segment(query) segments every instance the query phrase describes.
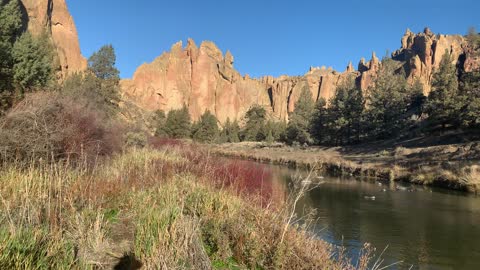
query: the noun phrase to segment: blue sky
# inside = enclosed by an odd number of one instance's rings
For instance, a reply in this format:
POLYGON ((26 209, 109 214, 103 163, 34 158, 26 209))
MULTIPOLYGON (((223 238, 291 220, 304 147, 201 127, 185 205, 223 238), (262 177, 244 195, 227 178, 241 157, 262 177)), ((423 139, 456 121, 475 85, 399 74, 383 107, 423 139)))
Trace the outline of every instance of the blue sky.
POLYGON ((186 41, 191 36, 199 45, 202 40, 210 40, 215 42, 223 52, 230 50, 235 58, 234 66, 243 74, 247 73, 254 77, 266 75, 302 75, 312 66, 332 66, 335 70, 343 71, 350 60, 356 67, 361 57, 369 59, 373 50, 380 57, 399 48, 401 38, 407 27, 414 32, 421 32, 426 25, 435 33, 449 34, 458 33, 465 34, 470 26, 480 29, 480 1, 476 0, 401 0, 344 0, 317 1, 297 0, 293 1, 271 0, 213 1, 186 0, 180 1, 148 0, 66 0, 70 11, 74 18, 79 35, 82 53, 87 57, 105 44, 113 44, 117 54, 117 67, 121 70, 121 78, 129 78, 141 63, 150 62, 163 52, 169 50, 172 44, 180 40, 186 41))

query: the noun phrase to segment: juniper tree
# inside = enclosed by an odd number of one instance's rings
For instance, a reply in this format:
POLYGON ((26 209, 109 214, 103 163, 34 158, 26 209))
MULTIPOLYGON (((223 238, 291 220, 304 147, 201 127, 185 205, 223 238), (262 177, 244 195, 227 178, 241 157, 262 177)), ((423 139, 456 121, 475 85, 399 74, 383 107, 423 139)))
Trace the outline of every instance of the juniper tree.
POLYGON ((434 125, 441 125, 444 130, 447 125, 458 125, 457 116, 462 105, 458 99, 458 82, 455 67, 452 63, 450 55, 446 50, 442 58, 438 71, 433 75, 432 90, 428 97, 427 108, 430 123, 434 125))
POLYGON ((47 86, 53 80, 53 48, 50 42, 47 34, 43 34, 37 38, 34 38, 29 32, 25 32, 20 38, 18 38, 13 47, 12 53, 14 65, 13 66, 13 82, 20 87, 22 91, 26 91, 47 86))
POLYGON ((464 104, 460 110, 460 114, 456 117, 460 117, 461 125, 466 128, 480 128, 480 71, 471 72, 462 74, 460 82, 459 95, 459 103, 464 104))
POLYGON ((330 141, 329 133, 327 131, 327 119, 328 113, 326 105, 326 102, 324 98, 320 98, 316 103, 310 124, 310 133, 314 139, 316 143, 321 143, 325 142, 330 141))
POLYGON ((310 134, 310 123, 314 110, 315 105, 313 100, 312 95, 308 87, 305 87, 301 90, 298 101, 295 104, 295 108, 290 117, 288 125, 285 131, 285 136, 287 143, 297 142, 301 144, 311 144, 313 141, 310 134))
POLYGON ((262 141, 266 138, 265 129, 265 124, 267 115, 266 110, 262 107, 258 105, 254 105, 246 112, 245 119, 245 126, 241 132, 241 136, 244 141, 262 141))
POLYGON ((191 121, 189 111, 185 104, 182 109, 169 111, 166 119, 165 124, 164 130, 167 135, 172 138, 186 138, 190 137, 191 133, 191 121))
POLYGON ((240 127, 239 126, 237 121, 233 121, 232 123, 228 117, 220 133, 218 141, 221 143, 227 143, 225 142, 235 143, 240 141, 239 136, 240 127))
POLYGON ((192 127, 192 138, 197 141, 202 142, 206 142, 211 143, 216 141, 219 131, 217 122, 218 122, 217 118, 208 110, 203 113, 200 118, 192 127))
POLYGON ((165 112, 162 110, 156 110, 153 114, 152 120, 154 129, 154 135, 158 137, 166 137, 168 136, 165 130, 166 118, 165 112))
POLYGON ((21 35, 22 28, 21 12, 18 0, 7 1, 0 1, 0 95, 5 91, 11 90, 13 81, 13 58, 12 53, 13 45, 18 37, 21 35))
POLYGON ((368 89, 369 93, 367 99, 367 108, 366 115, 368 123, 368 135, 373 138, 386 138, 398 136, 407 125, 406 111, 411 98, 409 93, 405 76, 402 69, 398 72, 399 66, 395 61, 389 58, 385 58, 374 82, 373 86, 368 89))

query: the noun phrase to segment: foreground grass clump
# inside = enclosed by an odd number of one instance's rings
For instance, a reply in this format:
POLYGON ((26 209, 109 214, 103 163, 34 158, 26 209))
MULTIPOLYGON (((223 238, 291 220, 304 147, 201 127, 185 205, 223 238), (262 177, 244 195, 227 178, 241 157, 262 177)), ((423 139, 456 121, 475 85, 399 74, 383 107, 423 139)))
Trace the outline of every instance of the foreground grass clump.
POLYGON ((159 150, 132 150, 98 164, 73 167, 64 163, 45 164, 27 168, 12 165, 0 170, 0 269, 112 269, 139 269, 264 269, 366 269, 368 254, 363 257, 359 266, 354 267, 342 259, 333 260, 335 250, 323 241, 316 239, 298 226, 285 226, 289 211, 279 202, 275 202, 274 189, 266 184, 253 183, 245 178, 257 177, 260 168, 251 168, 245 171, 237 166, 192 149, 182 150, 178 147, 169 147, 159 150), (235 179, 240 179, 241 186, 235 183, 235 179), (222 170, 234 170, 230 174, 222 170), (257 192, 251 187, 259 187, 257 192))

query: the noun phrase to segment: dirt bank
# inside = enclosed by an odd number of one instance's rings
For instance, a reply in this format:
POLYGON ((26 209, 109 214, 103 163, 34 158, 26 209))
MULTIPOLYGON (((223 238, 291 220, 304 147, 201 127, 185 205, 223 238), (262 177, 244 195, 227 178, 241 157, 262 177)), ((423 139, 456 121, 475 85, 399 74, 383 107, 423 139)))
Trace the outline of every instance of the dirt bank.
POLYGON ((414 145, 403 146, 398 144, 386 146, 380 143, 350 147, 292 147, 281 144, 272 144, 249 142, 214 145, 205 146, 214 153, 225 156, 252 160, 262 162, 310 169, 313 168, 331 176, 340 176, 351 175, 362 179, 376 181, 400 181, 422 185, 434 186, 474 193, 478 193, 480 189, 480 143, 474 142, 432 146, 414 145))

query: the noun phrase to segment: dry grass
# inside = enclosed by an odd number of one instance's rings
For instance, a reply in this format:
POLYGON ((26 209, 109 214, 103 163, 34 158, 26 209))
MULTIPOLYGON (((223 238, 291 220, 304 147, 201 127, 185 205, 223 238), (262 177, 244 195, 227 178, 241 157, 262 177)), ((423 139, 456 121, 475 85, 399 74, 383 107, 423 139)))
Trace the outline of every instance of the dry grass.
POLYGON ((367 250, 356 268, 346 258, 333 260, 335 249, 307 232, 305 228, 292 225, 284 226, 291 216, 290 208, 276 201, 272 193, 253 192, 247 188, 258 184, 241 179, 245 176, 254 177, 260 170, 253 168, 237 171, 233 174, 227 174, 222 170, 236 168, 208 154, 183 146, 169 146, 160 150, 132 150, 95 165, 73 167, 67 163, 59 162, 28 167, 11 165, 0 171, 0 269, 107 269, 116 265, 131 266, 136 270, 141 264, 146 269, 254 269, 366 269, 372 252, 367 250), (235 179, 240 179, 241 185, 230 184, 235 179))

